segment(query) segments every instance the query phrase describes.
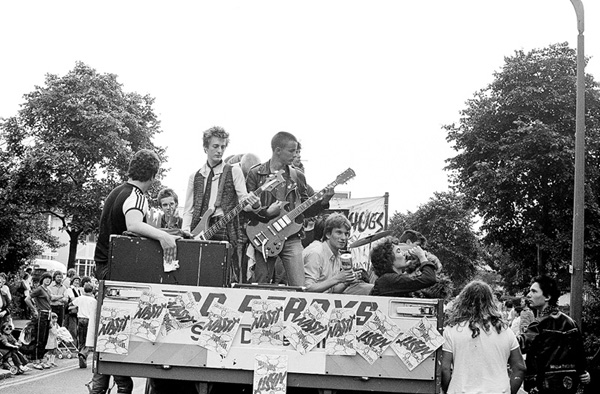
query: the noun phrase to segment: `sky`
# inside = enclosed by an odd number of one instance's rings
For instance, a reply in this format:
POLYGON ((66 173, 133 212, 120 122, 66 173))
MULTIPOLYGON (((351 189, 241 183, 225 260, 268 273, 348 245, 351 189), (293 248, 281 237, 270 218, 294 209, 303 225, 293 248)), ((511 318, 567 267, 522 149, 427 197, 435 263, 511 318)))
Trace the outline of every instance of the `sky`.
MULTIPOLYGON (((16 116, 25 95, 43 83, 46 73, 65 75, 79 60, 101 73, 116 74, 125 91, 152 95, 163 132, 156 139, 156 144, 167 147, 169 171, 162 184, 174 188, 183 201, 189 176, 205 162, 201 134, 215 124, 226 129, 232 137, 225 156, 252 151, 264 162, 271 157, 270 140, 277 131, 289 131, 300 140, 307 180, 316 191, 323 188, 349 167, 357 173, 355 178, 335 189, 359 198, 389 194, 389 213, 415 211, 437 192, 447 191, 449 186, 445 160, 455 155, 442 126, 458 122, 466 101, 493 81, 493 73, 500 71, 506 56, 566 41, 575 49, 578 35, 575 11, 570 0, 439 0, 417 1, 400 0, 206 1, 22 1, 0 3, 0 42, 3 60, 0 64, 0 117, 16 116)), ((600 0, 585 0, 585 55, 591 58, 585 71, 600 80, 600 0)))

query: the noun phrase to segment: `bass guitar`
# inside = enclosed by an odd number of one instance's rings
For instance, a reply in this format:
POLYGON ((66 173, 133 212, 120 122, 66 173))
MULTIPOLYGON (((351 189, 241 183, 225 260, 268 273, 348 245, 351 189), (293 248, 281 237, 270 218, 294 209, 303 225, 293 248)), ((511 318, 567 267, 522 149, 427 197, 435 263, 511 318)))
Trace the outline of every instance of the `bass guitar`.
POLYGON ((276 256, 281 252, 285 240, 290 236, 297 233, 302 227, 302 223, 298 223, 294 220, 316 202, 321 199, 328 189, 344 183, 355 176, 355 172, 349 168, 342 173, 331 183, 323 189, 289 212, 283 209, 279 216, 266 223, 251 224, 247 226, 246 232, 250 241, 254 248, 260 251, 265 259, 276 256))
MULTIPOLYGON (((215 211, 215 208, 208 209, 192 232, 193 239, 209 240, 217 233, 223 229, 230 221, 240 213, 247 204, 246 199, 244 199, 237 204, 233 209, 223 216, 215 223, 209 227, 209 223, 215 211)), ((272 174, 267 178, 266 182, 257 189, 250 194, 252 194, 258 197, 263 192, 272 190, 280 184, 285 182, 283 175, 283 170, 276 173, 272 174)))

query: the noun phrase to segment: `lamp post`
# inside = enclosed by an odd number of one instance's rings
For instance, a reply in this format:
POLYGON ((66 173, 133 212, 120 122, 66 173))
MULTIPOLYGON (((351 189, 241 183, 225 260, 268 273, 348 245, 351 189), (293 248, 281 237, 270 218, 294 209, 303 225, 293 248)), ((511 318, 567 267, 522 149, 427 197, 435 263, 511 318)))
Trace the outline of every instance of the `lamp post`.
POLYGON ((585 157, 585 78, 584 69, 585 65, 584 52, 584 10, 582 0, 571 0, 576 13, 578 33, 577 48, 577 74, 576 97, 576 115, 574 193, 572 249, 572 267, 570 313, 572 318, 581 326, 583 291, 584 247, 584 185, 585 175, 584 171, 585 157))

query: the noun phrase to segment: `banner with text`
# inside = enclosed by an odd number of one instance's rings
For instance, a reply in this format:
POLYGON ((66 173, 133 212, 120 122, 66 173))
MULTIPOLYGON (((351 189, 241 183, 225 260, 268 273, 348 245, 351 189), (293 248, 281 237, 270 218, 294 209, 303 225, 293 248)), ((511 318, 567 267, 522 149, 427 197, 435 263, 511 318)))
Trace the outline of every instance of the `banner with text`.
MULTIPOLYGON (((385 196, 378 197, 339 199, 332 199, 330 202, 330 210, 348 210, 348 215, 352 226, 350 234, 349 245, 356 241, 384 230, 386 226, 385 223, 385 196)), ((369 252, 370 254, 370 244, 351 249, 353 260, 353 266, 356 268, 362 268, 369 271, 370 267, 369 252)))

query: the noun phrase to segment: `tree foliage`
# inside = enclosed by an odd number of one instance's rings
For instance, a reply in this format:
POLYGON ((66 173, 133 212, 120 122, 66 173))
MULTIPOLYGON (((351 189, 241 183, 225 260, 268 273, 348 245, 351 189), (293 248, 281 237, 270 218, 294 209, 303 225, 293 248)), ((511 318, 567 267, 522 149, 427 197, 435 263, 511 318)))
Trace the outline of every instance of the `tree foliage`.
MULTIPOLYGON (((14 163, 4 149, 0 148, 0 272, 14 272, 32 256, 41 254, 44 247, 58 247, 58 240, 50 235, 47 229, 47 224, 40 215, 26 215, 27 208, 20 196, 12 191, 11 184, 11 173, 14 163)), ((5 146, 5 141, 0 137, 0 146, 5 146)))
POLYGON ((73 70, 62 76, 47 74, 44 86, 36 86, 34 91, 24 95, 25 101, 17 115, 3 121, 0 127, 7 143, 7 152, 14 157, 16 165, 12 172, 12 188, 30 207, 29 212, 48 213, 62 220, 62 229, 70 235, 69 267, 73 266, 78 240, 82 237, 97 230, 102 203, 112 188, 119 184, 125 177, 129 159, 134 152, 142 148, 153 149, 164 159, 164 150, 154 145, 152 141, 155 134, 160 132, 160 123, 153 111, 154 98, 133 93, 125 93, 115 74, 101 74, 79 61, 73 70))
MULTIPOLYGON (((446 125, 447 139, 458 153, 447 161, 453 185, 465 196, 468 202, 483 219, 484 242, 497 245, 511 256, 510 263, 522 268, 506 269, 506 273, 514 272, 514 276, 505 278, 508 282, 518 280, 522 286, 536 273, 564 271, 570 260, 571 247, 574 167, 574 144, 576 93, 576 52, 564 43, 526 52, 517 50, 513 56, 507 57, 501 71, 494 73, 494 81, 468 101, 458 124, 446 125), (538 254, 541 262, 538 268, 538 254)), ((598 253, 598 181, 600 102, 597 83, 587 74, 586 79, 586 226, 586 255, 590 257, 598 253)))
POLYGON ((422 205, 413 213, 409 211, 405 214, 397 212, 391 217, 389 229, 397 236, 401 235, 403 231, 410 229, 418 231, 427 238, 428 249, 440 259, 446 272, 454 284, 455 288, 459 289, 472 278, 476 271, 479 254, 479 246, 477 235, 473 229, 474 225, 474 219, 473 212, 465 206, 463 197, 454 193, 443 193, 437 192, 428 202, 422 205))

